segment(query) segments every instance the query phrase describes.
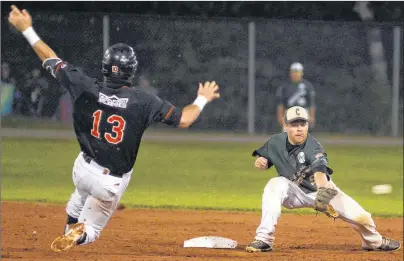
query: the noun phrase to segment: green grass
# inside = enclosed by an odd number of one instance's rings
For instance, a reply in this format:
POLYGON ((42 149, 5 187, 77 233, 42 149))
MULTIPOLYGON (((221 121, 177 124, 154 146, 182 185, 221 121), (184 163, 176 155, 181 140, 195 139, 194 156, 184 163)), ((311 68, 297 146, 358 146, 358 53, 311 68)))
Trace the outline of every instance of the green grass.
MULTIPOLYGON (((259 210, 261 206, 261 195, 266 182, 277 174, 274 169, 265 172, 254 170, 251 151, 262 144, 224 143, 173 143, 143 142, 133 176, 122 202, 133 207, 145 207, 236 210, 259 210)), ((2 200, 15 200, 66 203, 74 188, 71 178, 72 164, 80 149, 75 141, 15 139, 3 138, 1 163, 2 167, 2 200)), ((374 215, 389 216, 403 216, 403 154, 402 147, 368 147, 326 146, 331 166, 335 171, 333 178, 340 188, 360 203, 363 207, 374 215), (371 193, 371 187, 378 184, 392 184, 393 192, 388 195, 376 195, 371 193)), ((297 210, 298 213, 313 212, 310 210, 297 210)))
POLYGON ((42 119, 34 117, 28 117, 16 116, 12 115, 10 116, 2 116, 1 119, 1 126, 4 128, 15 128, 38 129, 45 129, 50 130, 48 129, 57 130, 68 130, 72 129, 72 124, 68 123, 64 123, 59 121, 55 121, 48 119, 42 119))
MULTIPOLYGON (((5 116, 1 117, 1 128, 8 128, 38 130, 73 131, 72 123, 56 121, 49 119, 44 119, 32 117, 12 116, 5 116)), ((186 129, 174 129, 171 127, 160 124, 151 126, 147 131, 146 134, 167 135, 179 135, 188 136, 197 135, 207 137, 215 136, 216 137, 252 137, 244 130, 240 130, 229 132, 225 130, 210 130, 186 129)), ((389 141, 390 140, 398 141, 402 140, 402 137, 376 136, 351 133, 324 133, 314 132, 315 137, 318 139, 326 139, 330 140, 335 139, 354 140, 352 141, 373 139, 389 141)), ((267 137, 273 133, 257 133, 254 137, 267 137)))

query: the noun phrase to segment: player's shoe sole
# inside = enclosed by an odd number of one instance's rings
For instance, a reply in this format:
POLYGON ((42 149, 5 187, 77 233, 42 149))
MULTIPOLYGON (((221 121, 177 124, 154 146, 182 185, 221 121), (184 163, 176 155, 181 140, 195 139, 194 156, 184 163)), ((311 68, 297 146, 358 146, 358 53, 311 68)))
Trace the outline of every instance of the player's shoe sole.
POLYGON ((82 237, 85 232, 85 225, 82 223, 77 223, 79 224, 74 224, 66 234, 58 237, 52 242, 51 246, 51 250, 55 252, 61 252, 66 251, 70 249, 76 245, 78 240, 82 237))
POLYGON ((273 251, 273 247, 267 244, 262 241, 258 240, 254 240, 253 242, 249 244, 246 248, 246 251, 250 253, 263 252, 269 252, 273 251))
POLYGON ((371 252, 370 251, 386 252, 392 252, 397 251, 401 249, 401 244, 398 248, 392 249, 386 249, 388 250, 380 249, 373 249, 363 248, 363 250, 371 252))
POLYGON ((401 244, 399 241, 388 238, 383 237, 382 245, 378 248, 376 249, 362 248, 366 251, 376 251, 391 252, 396 251, 401 249, 401 244))
POLYGON ((270 252, 274 250, 272 248, 264 249, 255 248, 250 246, 247 246, 246 249, 246 251, 250 253, 265 252, 270 252))

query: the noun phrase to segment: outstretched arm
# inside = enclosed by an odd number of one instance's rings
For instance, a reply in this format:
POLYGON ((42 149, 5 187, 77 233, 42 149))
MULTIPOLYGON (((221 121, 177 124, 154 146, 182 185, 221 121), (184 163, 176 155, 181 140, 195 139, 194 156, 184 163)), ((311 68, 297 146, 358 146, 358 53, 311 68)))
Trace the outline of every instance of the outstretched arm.
POLYGON ((179 125, 180 128, 187 128, 192 125, 192 123, 196 121, 196 120, 199 116, 202 110, 201 109, 201 108, 193 104, 190 104, 182 109, 182 114, 181 119, 179 125))
POLYGON ((205 105, 216 99, 220 98, 220 94, 218 93, 219 87, 214 80, 213 82, 205 82, 202 86, 201 82, 199 85, 198 96, 193 103, 186 106, 182 109, 177 108, 169 102, 161 99, 158 97, 153 95, 149 95, 150 100, 149 107, 147 126, 148 126, 153 122, 159 122, 176 127, 187 128, 195 122, 201 113, 205 105))
POLYGON ((29 13, 25 9, 21 11, 13 4, 11 7, 12 10, 9 15, 8 20, 11 25, 23 34, 23 35, 28 41, 42 62, 50 58, 57 58, 57 56, 53 50, 44 42, 41 40, 34 30, 32 26, 32 19, 29 13))
POLYGON ((314 173, 314 177, 315 181, 317 187, 319 188, 323 187, 323 188, 327 186, 328 181, 327 177, 325 173, 320 171, 318 171, 314 173))
POLYGON ((256 157, 256 159, 254 163, 254 166, 258 169, 266 170, 272 167, 273 165, 269 157, 269 152, 271 144, 271 139, 269 139, 262 147, 258 149, 253 151, 252 156, 256 157))
POLYGON ((268 169, 270 166, 268 159, 267 159, 264 157, 257 157, 254 163, 255 168, 259 169, 264 170, 268 169))
POLYGON ((200 83, 199 85, 198 96, 194 103, 187 106, 183 108, 180 122, 179 127, 182 128, 187 128, 194 123, 199 116, 205 105, 215 99, 219 99, 220 95, 218 92, 219 88, 215 81, 211 82, 207 82, 203 85, 200 83))

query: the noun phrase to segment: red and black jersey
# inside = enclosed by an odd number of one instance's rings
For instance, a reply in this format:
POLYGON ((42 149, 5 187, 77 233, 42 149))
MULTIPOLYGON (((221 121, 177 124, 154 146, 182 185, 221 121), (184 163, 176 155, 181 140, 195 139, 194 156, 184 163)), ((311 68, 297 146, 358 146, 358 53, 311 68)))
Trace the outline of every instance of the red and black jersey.
POLYGON ((68 90, 71 96, 73 107, 73 125, 81 150, 100 165, 107 168, 115 175, 121 175, 130 171, 134 166, 143 133, 153 122, 160 122, 177 127, 181 118, 181 111, 170 103, 144 91, 129 87, 111 88, 108 83, 105 84, 87 76, 77 68, 59 59, 46 59, 42 65, 56 78, 60 85, 68 90))

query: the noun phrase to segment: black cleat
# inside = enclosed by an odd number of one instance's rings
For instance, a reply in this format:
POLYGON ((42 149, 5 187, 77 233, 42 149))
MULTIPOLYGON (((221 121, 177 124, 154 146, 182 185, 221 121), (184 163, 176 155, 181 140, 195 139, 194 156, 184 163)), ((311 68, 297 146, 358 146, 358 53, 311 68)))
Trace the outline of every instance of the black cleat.
POLYGON ((246 247, 246 251, 251 253, 258 252, 268 252, 273 251, 273 250, 272 246, 260 240, 254 240, 246 247))
POLYGON ((399 241, 388 238, 382 237, 382 243, 380 247, 375 249, 369 248, 363 248, 364 250, 369 251, 395 251, 400 249, 401 247, 401 245, 399 241))

